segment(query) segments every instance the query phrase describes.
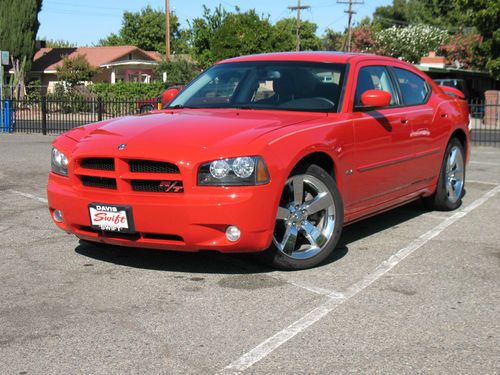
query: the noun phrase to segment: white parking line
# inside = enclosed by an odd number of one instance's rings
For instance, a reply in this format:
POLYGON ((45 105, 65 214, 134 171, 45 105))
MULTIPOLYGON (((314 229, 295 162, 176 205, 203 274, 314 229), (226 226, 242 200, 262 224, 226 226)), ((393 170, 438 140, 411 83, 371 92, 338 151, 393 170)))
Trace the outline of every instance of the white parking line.
POLYGON ((336 295, 339 297, 343 297, 343 294, 339 292, 335 292, 331 290, 319 287, 311 286, 291 281, 286 280, 281 278, 277 278, 289 284, 299 288, 304 289, 310 292, 321 295, 328 296, 336 295))
POLYGON ((26 193, 11 189, 8 190, 8 191, 15 194, 38 201, 42 203, 48 203, 48 201, 46 198, 38 197, 34 195, 27 193, 26 193))
POLYGON ((469 161, 469 163, 474 164, 484 165, 495 166, 500 166, 500 163, 491 162, 475 161, 469 161))
POLYGON ((496 186, 481 197, 444 220, 433 229, 425 233, 413 241, 407 246, 401 249, 379 265, 375 270, 347 289, 345 293, 341 294, 337 293, 329 295, 327 300, 287 327, 267 339, 231 363, 219 372, 219 375, 238 374, 244 371, 267 356, 282 345, 326 316, 340 305, 352 298, 383 276, 392 269, 404 259, 423 246, 437 236, 447 228, 456 222, 500 192, 500 186, 496 186))
POLYGON ((466 179, 466 183, 475 183, 479 184, 492 185, 497 186, 500 184, 497 182, 493 182, 480 180, 476 180, 466 179))

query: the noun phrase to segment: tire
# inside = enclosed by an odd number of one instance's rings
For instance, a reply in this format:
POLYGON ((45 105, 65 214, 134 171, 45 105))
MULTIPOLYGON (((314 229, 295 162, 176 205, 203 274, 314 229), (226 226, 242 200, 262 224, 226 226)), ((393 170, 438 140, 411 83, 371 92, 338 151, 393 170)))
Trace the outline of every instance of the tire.
POLYGON ((454 210, 461 206, 463 197, 465 193, 465 152, 463 146, 457 138, 452 138, 448 144, 444 155, 437 186, 435 193, 428 198, 424 198, 424 202, 429 209, 444 211, 449 211, 454 210))
POLYGON ((316 266, 326 259, 334 250, 339 240, 343 225, 343 203, 334 179, 322 169, 316 165, 301 166, 294 169, 284 186, 278 209, 272 244, 262 255, 265 261, 276 268, 284 270, 296 270, 310 268, 316 266))
POLYGON ((140 113, 146 113, 151 111, 155 108, 150 104, 146 105, 143 105, 140 109, 140 113))

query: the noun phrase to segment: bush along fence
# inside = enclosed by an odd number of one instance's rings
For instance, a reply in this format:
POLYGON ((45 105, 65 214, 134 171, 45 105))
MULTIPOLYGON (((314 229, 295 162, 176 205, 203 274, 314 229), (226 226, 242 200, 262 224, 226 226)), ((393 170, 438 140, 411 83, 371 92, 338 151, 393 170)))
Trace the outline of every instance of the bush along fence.
MULTIPOLYGON (((101 98, 67 97, 62 98, 41 96, 36 98, 31 98, 23 100, 5 100, 3 108, 3 117, 0 126, 0 132, 18 132, 52 134, 57 134, 85 124, 123 116, 138 114, 145 109, 157 108, 158 103, 155 99, 135 100, 125 100, 101 98)), ((470 115, 471 140, 473 144, 489 146, 500 146, 500 103, 485 105, 484 101, 474 101, 469 103, 470 115)))

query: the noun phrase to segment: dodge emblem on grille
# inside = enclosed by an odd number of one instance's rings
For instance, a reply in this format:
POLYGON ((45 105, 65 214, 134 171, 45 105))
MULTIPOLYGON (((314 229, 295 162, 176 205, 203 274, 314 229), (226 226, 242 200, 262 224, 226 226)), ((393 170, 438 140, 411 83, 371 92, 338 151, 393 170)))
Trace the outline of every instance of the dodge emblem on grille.
POLYGON ((178 184, 178 181, 161 181, 159 185, 159 187, 162 191, 167 192, 172 192, 176 193, 183 192, 183 186, 178 184))
POLYGON ((126 145, 127 144, 120 144, 117 148, 118 150, 122 150, 125 149, 126 145))

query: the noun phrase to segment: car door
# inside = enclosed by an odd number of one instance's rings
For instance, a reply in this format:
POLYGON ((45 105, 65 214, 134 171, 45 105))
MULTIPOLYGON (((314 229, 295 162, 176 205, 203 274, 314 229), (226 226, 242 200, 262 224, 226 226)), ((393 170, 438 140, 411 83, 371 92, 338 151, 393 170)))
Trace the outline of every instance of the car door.
POLYGON ((443 150, 441 150, 442 140, 447 134, 448 127, 446 123, 449 121, 448 114, 441 108, 435 108, 436 104, 431 103, 430 99, 432 94, 430 85, 421 77, 415 73, 401 67, 393 67, 392 70, 395 76, 406 118, 411 128, 410 136, 412 140, 413 147, 415 155, 413 163, 409 166, 411 170, 413 189, 416 190, 420 187, 429 185, 431 179, 435 178, 440 168, 443 150))
POLYGON ((411 128, 405 110, 400 107, 400 99, 393 79, 387 67, 378 65, 360 66, 358 72, 355 87, 353 110, 353 120, 356 154, 356 161, 355 170, 351 171, 352 193, 353 202, 351 208, 354 212, 367 209, 375 205, 383 203, 402 195, 412 180, 407 169, 413 158, 413 150, 410 136, 411 128), (361 107, 361 96, 365 91, 374 89, 388 91, 391 95, 391 104, 386 108, 366 109, 361 107))

